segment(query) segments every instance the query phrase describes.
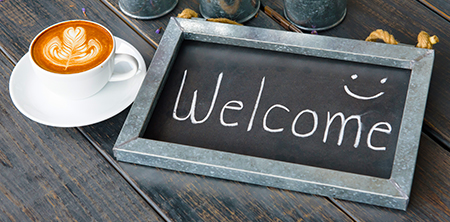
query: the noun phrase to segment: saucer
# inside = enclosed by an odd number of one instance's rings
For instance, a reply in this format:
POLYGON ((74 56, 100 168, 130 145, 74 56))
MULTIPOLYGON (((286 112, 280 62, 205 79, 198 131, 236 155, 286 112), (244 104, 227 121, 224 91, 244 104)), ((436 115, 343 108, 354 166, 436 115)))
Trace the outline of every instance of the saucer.
MULTIPOLYGON (((100 91, 96 94, 88 98, 80 100, 70 100, 62 98, 50 91, 41 84, 31 67, 31 59, 29 53, 25 54, 20 60, 12 72, 9 85, 10 95, 14 104, 21 113, 32 120, 45 125, 60 127, 75 127, 84 126, 100 122, 109 118, 119 113, 129 106, 135 99, 146 74, 146 66, 143 58, 136 48, 127 42, 115 36, 116 44, 116 52, 129 54, 134 56, 138 59, 139 69, 136 75, 128 80, 116 82, 110 82, 100 91)), ((126 67, 119 67, 122 63, 118 62, 115 68, 122 69, 126 69, 126 67)))

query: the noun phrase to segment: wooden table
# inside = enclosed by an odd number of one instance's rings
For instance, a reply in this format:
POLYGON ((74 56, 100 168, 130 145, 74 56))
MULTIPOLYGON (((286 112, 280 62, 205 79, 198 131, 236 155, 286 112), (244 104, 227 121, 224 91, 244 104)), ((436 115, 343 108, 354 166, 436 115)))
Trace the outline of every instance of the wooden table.
MULTIPOLYGON (((348 0, 348 13, 344 21, 336 28, 318 33, 324 35, 363 40, 374 30, 379 28, 389 31, 401 43, 415 45, 417 34, 422 30, 439 37, 441 42, 435 46, 436 54, 410 203, 407 212, 307 194, 223 180, 178 172, 118 162, 113 157, 112 148, 130 108, 107 120, 90 126, 74 128, 58 128, 46 126, 32 121, 20 113, 12 103, 8 89, 10 75, 20 58, 27 53, 29 44, 35 35, 47 26, 60 21, 72 19, 89 19, 100 23, 112 30, 113 34, 131 43, 139 50, 148 66, 154 54, 162 35, 155 32, 158 28, 166 26, 171 15, 175 16, 185 8, 190 8, 198 12, 198 1, 181 0, 173 11, 164 17, 153 20, 138 20, 125 16, 118 8, 118 0, 92 1, 0 0, 0 108, 0 221, 229 221, 450 221, 450 152, 450 22, 450 3, 444 0, 390 0, 348 0)), ((278 29, 282 29, 262 12, 256 17, 244 25, 278 29)), ((263 0, 265 4, 282 14, 282 0, 263 0)))

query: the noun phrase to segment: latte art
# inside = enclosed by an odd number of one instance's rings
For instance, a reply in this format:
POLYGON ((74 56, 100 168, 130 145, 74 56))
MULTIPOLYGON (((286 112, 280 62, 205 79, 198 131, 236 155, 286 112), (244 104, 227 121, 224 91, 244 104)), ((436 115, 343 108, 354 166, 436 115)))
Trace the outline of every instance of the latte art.
POLYGON ((77 66, 84 65, 88 63, 98 56, 102 49, 100 42, 95 38, 87 40, 85 28, 79 27, 74 28, 70 27, 65 29, 63 33, 62 40, 57 36, 50 40, 43 48, 43 54, 45 58, 50 61, 57 66, 65 67, 64 68, 65 71, 70 66, 77 66))
POLYGON ((33 43, 31 49, 31 55, 33 60, 42 68, 48 71, 60 74, 71 74, 83 72, 98 66, 109 57, 113 49, 114 42, 111 34, 102 27, 90 22, 77 20, 58 24, 42 32, 33 43))

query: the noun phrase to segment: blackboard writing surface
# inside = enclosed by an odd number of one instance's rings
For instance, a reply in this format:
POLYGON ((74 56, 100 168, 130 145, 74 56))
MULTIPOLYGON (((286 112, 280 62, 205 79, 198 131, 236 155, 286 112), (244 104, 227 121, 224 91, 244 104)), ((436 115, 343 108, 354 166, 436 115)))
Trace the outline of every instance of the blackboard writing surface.
POLYGON ((406 210, 409 200, 434 57, 434 50, 414 48, 406 45, 392 45, 354 40, 200 21, 196 19, 171 18, 149 68, 145 79, 127 117, 113 149, 115 158, 120 161, 224 179, 314 194, 392 208, 406 210))
POLYGON ((145 133, 144 138, 205 148, 342 171, 383 178, 390 177, 411 70, 409 70, 299 55, 210 43, 191 41, 184 41, 167 79, 145 133), (341 113, 345 119, 349 118, 342 133, 341 117, 336 116, 334 121, 329 121, 336 113, 341 113), (377 123, 381 123, 376 129, 391 129, 389 133, 382 131, 375 131, 371 128, 377 123), (193 101, 193 93, 197 90, 196 108, 191 108, 193 101), (385 151, 369 148, 368 143, 374 147, 385 147, 385 151), (206 120, 200 123, 193 123, 191 118, 192 114, 196 121, 206 120), (217 93, 216 99, 213 104, 214 93, 217 93), (295 121, 295 127, 292 133, 292 125, 295 121), (340 134, 344 135, 339 143, 340 134), (179 100, 176 108, 177 96, 179 100), (196 113, 190 114, 192 109, 196 113), (183 77, 185 81, 182 87, 183 77))

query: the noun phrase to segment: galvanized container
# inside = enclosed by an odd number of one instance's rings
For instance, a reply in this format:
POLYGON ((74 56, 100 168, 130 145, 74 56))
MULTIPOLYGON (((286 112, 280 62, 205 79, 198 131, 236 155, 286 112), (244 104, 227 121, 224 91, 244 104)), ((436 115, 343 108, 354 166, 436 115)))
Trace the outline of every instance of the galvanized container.
POLYGON ((133 18, 142 19, 152 19, 160 17, 168 13, 173 10, 176 6, 179 0, 119 0, 119 6, 123 13, 133 18))
POLYGON ((284 0, 284 12, 285 16, 288 20, 296 25, 300 28, 306 30, 325 30, 334 27, 340 23, 344 18, 346 14, 347 8, 347 0, 284 0))
POLYGON ((200 14, 205 18, 225 18, 241 23, 245 22, 249 20, 255 16, 259 9, 260 5, 260 0, 200 0, 200 14))

